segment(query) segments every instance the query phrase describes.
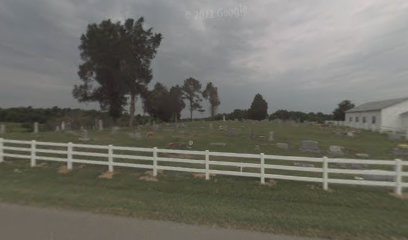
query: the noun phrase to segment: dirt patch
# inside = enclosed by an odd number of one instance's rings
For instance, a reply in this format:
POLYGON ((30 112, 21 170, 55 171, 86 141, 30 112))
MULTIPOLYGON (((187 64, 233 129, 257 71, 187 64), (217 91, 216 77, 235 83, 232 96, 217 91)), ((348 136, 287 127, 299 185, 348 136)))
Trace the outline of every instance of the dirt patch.
POLYGON ((109 171, 107 171, 98 176, 99 179, 112 179, 114 175, 114 173, 109 171))
POLYGON ((408 193, 403 193, 400 195, 398 195, 394 193, 390 193, 390 195, 396 198, 404 200, 408 200, 408 193))
POLYGON ((58 174, 62 175, 66 175, 70 173, 72 170, 68 169, 66 165, 63 165, 59 167, 58 170, 58 174))
POLYGON ((148 182, 158 182, 158 181, 157 177, 149 176, 142 176, 138 178, 140 179, 139 180, 145 181, 148 182))

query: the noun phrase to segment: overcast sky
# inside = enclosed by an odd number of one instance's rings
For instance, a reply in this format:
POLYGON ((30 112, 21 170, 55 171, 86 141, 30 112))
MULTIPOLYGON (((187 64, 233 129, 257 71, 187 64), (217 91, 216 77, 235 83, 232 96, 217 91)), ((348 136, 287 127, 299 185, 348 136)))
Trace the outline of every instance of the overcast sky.
POLYGON ((181 84, 183 80, 191 76, 205 82, 212 81, 218 86, 221 99, 220 112, 229 112, 237 108, 244 109, 248 108, 255 94, 260 92, 268 102, 270 113, 279 109, 331 112, 340 100, 349 99, 358 104, 366 101, 408 96, 408 0, 343 0, 333 1, 321 0, 295 1, 287 0, 275 1, 269 0, 249 1, 133 0, 0 0, 0 107, 26 106, 45 107, 51 106, 88 108, 94 106, 77 103, 72 97, 71 92, 74 84, 80 83, 77 73, 77 67, 80 62, 78 46, 80 35, 86 30, 87 24, 107 19, 121 20, 143 16, 147 24, 164 37, 153 66, 154 80, 168 85, 181 84))

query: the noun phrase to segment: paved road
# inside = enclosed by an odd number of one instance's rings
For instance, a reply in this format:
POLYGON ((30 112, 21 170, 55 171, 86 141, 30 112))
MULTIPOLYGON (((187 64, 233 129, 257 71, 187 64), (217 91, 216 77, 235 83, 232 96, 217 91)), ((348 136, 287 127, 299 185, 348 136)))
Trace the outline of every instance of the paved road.
POLYGON ((183 239, 202 240, 216 239, 231 240, 303 240, 306 238, 300 238, 274 235, 244 231, 215 228, 199 226, 193 226, 169 222, 154 221, 117 217, 80 212, 61 210, 37 208, 13 205, 0 204, 0 238, 10 240, 20 240, 24 239, 35 240, 109 240, 179 240, 183 239))

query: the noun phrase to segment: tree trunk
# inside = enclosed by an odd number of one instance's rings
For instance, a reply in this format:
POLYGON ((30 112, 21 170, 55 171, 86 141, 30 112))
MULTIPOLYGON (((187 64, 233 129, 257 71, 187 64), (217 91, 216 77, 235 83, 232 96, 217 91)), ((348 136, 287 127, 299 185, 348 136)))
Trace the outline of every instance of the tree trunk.
POLYGON ((192 122, 193 120, 193 101, 194 100, 190 99, 190 118, 192 122))
POLYGON ((135 114, 136 102, 136 95, 133 93, 131 93, 130 102, 130 108, 129 112, 130 116, 129 121, 129 127, 133 127, 134 118, 135 114))

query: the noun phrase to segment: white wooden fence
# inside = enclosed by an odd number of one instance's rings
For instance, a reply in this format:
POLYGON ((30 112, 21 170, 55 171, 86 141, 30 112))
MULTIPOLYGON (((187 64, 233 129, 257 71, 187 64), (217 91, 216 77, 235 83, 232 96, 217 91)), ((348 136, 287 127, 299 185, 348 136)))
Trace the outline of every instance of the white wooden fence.
POLYGON ((156 177, 159 170, 188 172, 193 173, 202 173, 208 181, 211 175, 224 175, 259 178, 262 185, 268 179, 277 179, 321 183, 324 190, 329 190, 329 184, 339 184, 372 186, 394 188, 395 193, 399 195, 408 187, 408 182, 404 182, 404 178, 408 178, 408 172, 404 172, 404 166, 408 166, 408 162, 400 160, 379 160, 306 157, 257 154, 250 154, 219 152, 178 150, 151 148, 127 147, 108 145, 97 145, 47 142, 0 139, 0 164, 4 161, 5 157, 12 159, 29 159, 32 167, 36 166, 38 161, 51 161, 67 163, 67 169, 72 169, 74 164, 87 164, 107 166, 109 171, 113 172, 115 167, 123 167, 145 169, 151 169, 156 177), (364 166, 364 169, 355 169, 355 165, 364 166), (378 179, 372 177, 380 177, 378 179))

